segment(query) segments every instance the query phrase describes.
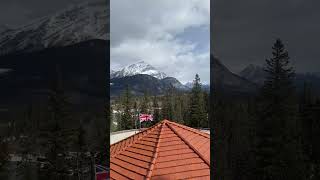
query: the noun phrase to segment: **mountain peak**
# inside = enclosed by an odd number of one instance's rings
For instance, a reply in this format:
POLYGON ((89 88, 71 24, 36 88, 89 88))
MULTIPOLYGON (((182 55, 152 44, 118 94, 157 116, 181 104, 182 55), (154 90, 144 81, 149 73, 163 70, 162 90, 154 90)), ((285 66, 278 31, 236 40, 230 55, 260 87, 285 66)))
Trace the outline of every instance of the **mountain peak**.
POLYGON ((213 56, 211 56, 211 62, 214 70, 213 71, 213 86, 215 86, 215 89, 221 89, 225 91, 236 92, 250 92, 254 90, 256 90, 256 85, 253 83, 242 77, 237 75, 232 72, 217 58, 213 56))
POLYGON ((257 65, 250 64, 242 70, 239 74, 240 76, 257 84, 259 84, 263 83, 265 76, 265 72, 261 66, 257 65))
POLYGON ((165 73, 161 72, 154 67, 144 61, 139 61, 139 62, 129 65, 123 68, 122 70, 114 72, 111 74, 111 78, 118 78, 140 74, 146 74, 154 77, 158 79, 162 79, 168 76, 165 73))

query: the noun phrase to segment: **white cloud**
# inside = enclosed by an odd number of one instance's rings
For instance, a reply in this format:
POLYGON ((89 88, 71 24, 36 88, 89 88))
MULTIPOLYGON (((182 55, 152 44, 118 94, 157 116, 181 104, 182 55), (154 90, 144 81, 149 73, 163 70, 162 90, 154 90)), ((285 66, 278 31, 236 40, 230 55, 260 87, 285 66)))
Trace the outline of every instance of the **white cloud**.
POLYGON ((196 50, 197 45, 204 43, 209 47, 209 31, 207 31, 207 41, 194 41, 195 38, 191 41, 186 38, 177 38, 177 36, 182 34, 190 27, 199 28, 199 32, 203 33, 203 26, 209 27, 210 9, 209 0, 163 0, 159 1, 143 0, 111 0, 111 68, 115 69, 143 60, 163 71, 169 75, 178 78, 181 82, 191 81, 198 72, 205 82, 209 82, 209 52, 199 53, 196 50))

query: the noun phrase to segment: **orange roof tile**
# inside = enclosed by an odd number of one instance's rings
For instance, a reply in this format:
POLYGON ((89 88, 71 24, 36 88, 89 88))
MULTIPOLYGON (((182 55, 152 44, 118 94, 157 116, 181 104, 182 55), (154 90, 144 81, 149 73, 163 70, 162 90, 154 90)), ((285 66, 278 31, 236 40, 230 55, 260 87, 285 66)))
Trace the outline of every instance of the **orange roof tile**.
POLYGON ((173 122, 165 120, 141 132, 110 146, 110 179, 153 179, 157 180, 178 179, 210 179, 210 136, 207 134, 195 129, 173 122))

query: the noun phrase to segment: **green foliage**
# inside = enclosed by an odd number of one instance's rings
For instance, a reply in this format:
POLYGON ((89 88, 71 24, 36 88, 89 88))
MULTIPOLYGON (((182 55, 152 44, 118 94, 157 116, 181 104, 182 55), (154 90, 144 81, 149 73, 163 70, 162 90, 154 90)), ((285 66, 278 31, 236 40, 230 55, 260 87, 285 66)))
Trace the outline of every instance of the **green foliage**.
POLYGON ((71 105, 65 93, 63 86, 63 84, 61 72, 59 67, 57 65, 56 72, 57 78, 52 82, 54 82, 50 92, 49 99, 49 110, 51 114, 51 118, 52 122, 62 124, 62 122, 66 122, 70 120, 71 116, 70 115, 70 109, 71 105))
POLYGON ((51 123, 50 127, 47 132, 47 139, 46 146, 47 150, 46 155, 51 164, 50 174, 55 177, 60 176, 62 171, 65 169, 66 165, 65 161, 66 151, 69 150, 69 146, 72 142, 71 137, 72 139, 72 134, 66 129, 64 129, 64 125, 66 122, 70 122, 71 118, 70 112, 71 104, 68 99, 65 93, 63 86, 62 75, 58 65, 56 68, 56 77, 53 82, 54 82, 50 92, 49 99, 49 111, 51 115, 51 120, 50 118, 51 123))
MULTIPOLYGON (((153 114, 154 122, 143 122, 141 127, 148 127, 164 119, 174 121, 179 123, 184 124, 190 125, 190 116, 192 113, 192 117, 196 117, 196 126, 193 127, 208 127, 208 102, 209 95, 201 90, 200 78, 198 77, 199 90, 197 90, 197 86, 192 93, 184 92, 179 91, 172 85, 167 89, 163 95, 153 96, 145 92, 143 96, 139 96, 133 97, 132 96, 128 87, 126 89, 120 97, 119 99, 112 99, 112 107, 115 111, 115 113, 112 113, 112 121, 117 123, 117 129, 114 124, 111 124, 113 131, 118 130, 131 129, 135 127, 135 122, 138 118, 137 117, 138 113, 153 114), (193 107, 189 104, 193 101, 193 107), (191 106, 193 110, 191 114, 191 106)), ((137 122, 137 126, 139 126, 139 122, 137 122)))
POLYGON ((196 74, 193 86, 191 93, 190 112, 190 118, 188 121, 188 125, 192 127, 208 127, 208 121, 207 114, 205 110, 205 104, 204 96, 203 92, 201 88, 200 78, 198 74, 196 74))
POLYGON ((149 113, 149 107, 150 109, 149 104, 150 102, 149 97, 147 92, 145 92, 142 100, 140 111, 140 113, 147 114, 149 113))
POLYGON ((289 65, 289 58, 288 53, 285 49, 283 44, 280 39, 277 39, 273 47, 272 58, 266 60, 266 65, 265 69, 267 76, 262 90, 261 99, 261 106, 259 110, 259 122, 257 122, 258 142, 256 151, 257 159, 257 172, 262 178, 267 180, 272 179, 302 179, 303 177, 302 172, 304 167, 302 158, 300 141, 297 138, 297 129, 296 125, 297 123, 294 93, 292 82, 294 75, 293 69, 289 65))
POLYGON ((123 112, 121 116, 120 129, 120 130, 124 130, 131 129, 134 127, 133 124, 134 122, 131 111, 132 102, 131 99, 132 99, 130 91, 129 86, 127 86, 125 91, 122 97, 122 106, 123 112))
POLYGON ((156 96, 154 96, 153 99, 153 104, 152 102, 153 106, 153 112, 154 110, 153 115, 154 124, 155 124, 161 121, 161 116, 160 112, 159 107, 158 97, 156 96))

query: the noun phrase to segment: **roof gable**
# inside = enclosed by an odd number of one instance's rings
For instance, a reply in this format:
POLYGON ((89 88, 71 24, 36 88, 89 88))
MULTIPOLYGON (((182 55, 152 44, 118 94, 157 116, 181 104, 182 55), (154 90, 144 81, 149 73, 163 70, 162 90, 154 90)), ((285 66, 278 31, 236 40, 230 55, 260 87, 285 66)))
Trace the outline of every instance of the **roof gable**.
POLYGON ((110 175, 111 179, 175 179, 198 178, 210 179, 210 136, 207 134, 195 129, 176 123, 164 119, 163 121, 139 133, 112 145, 110 151, 110 175))

